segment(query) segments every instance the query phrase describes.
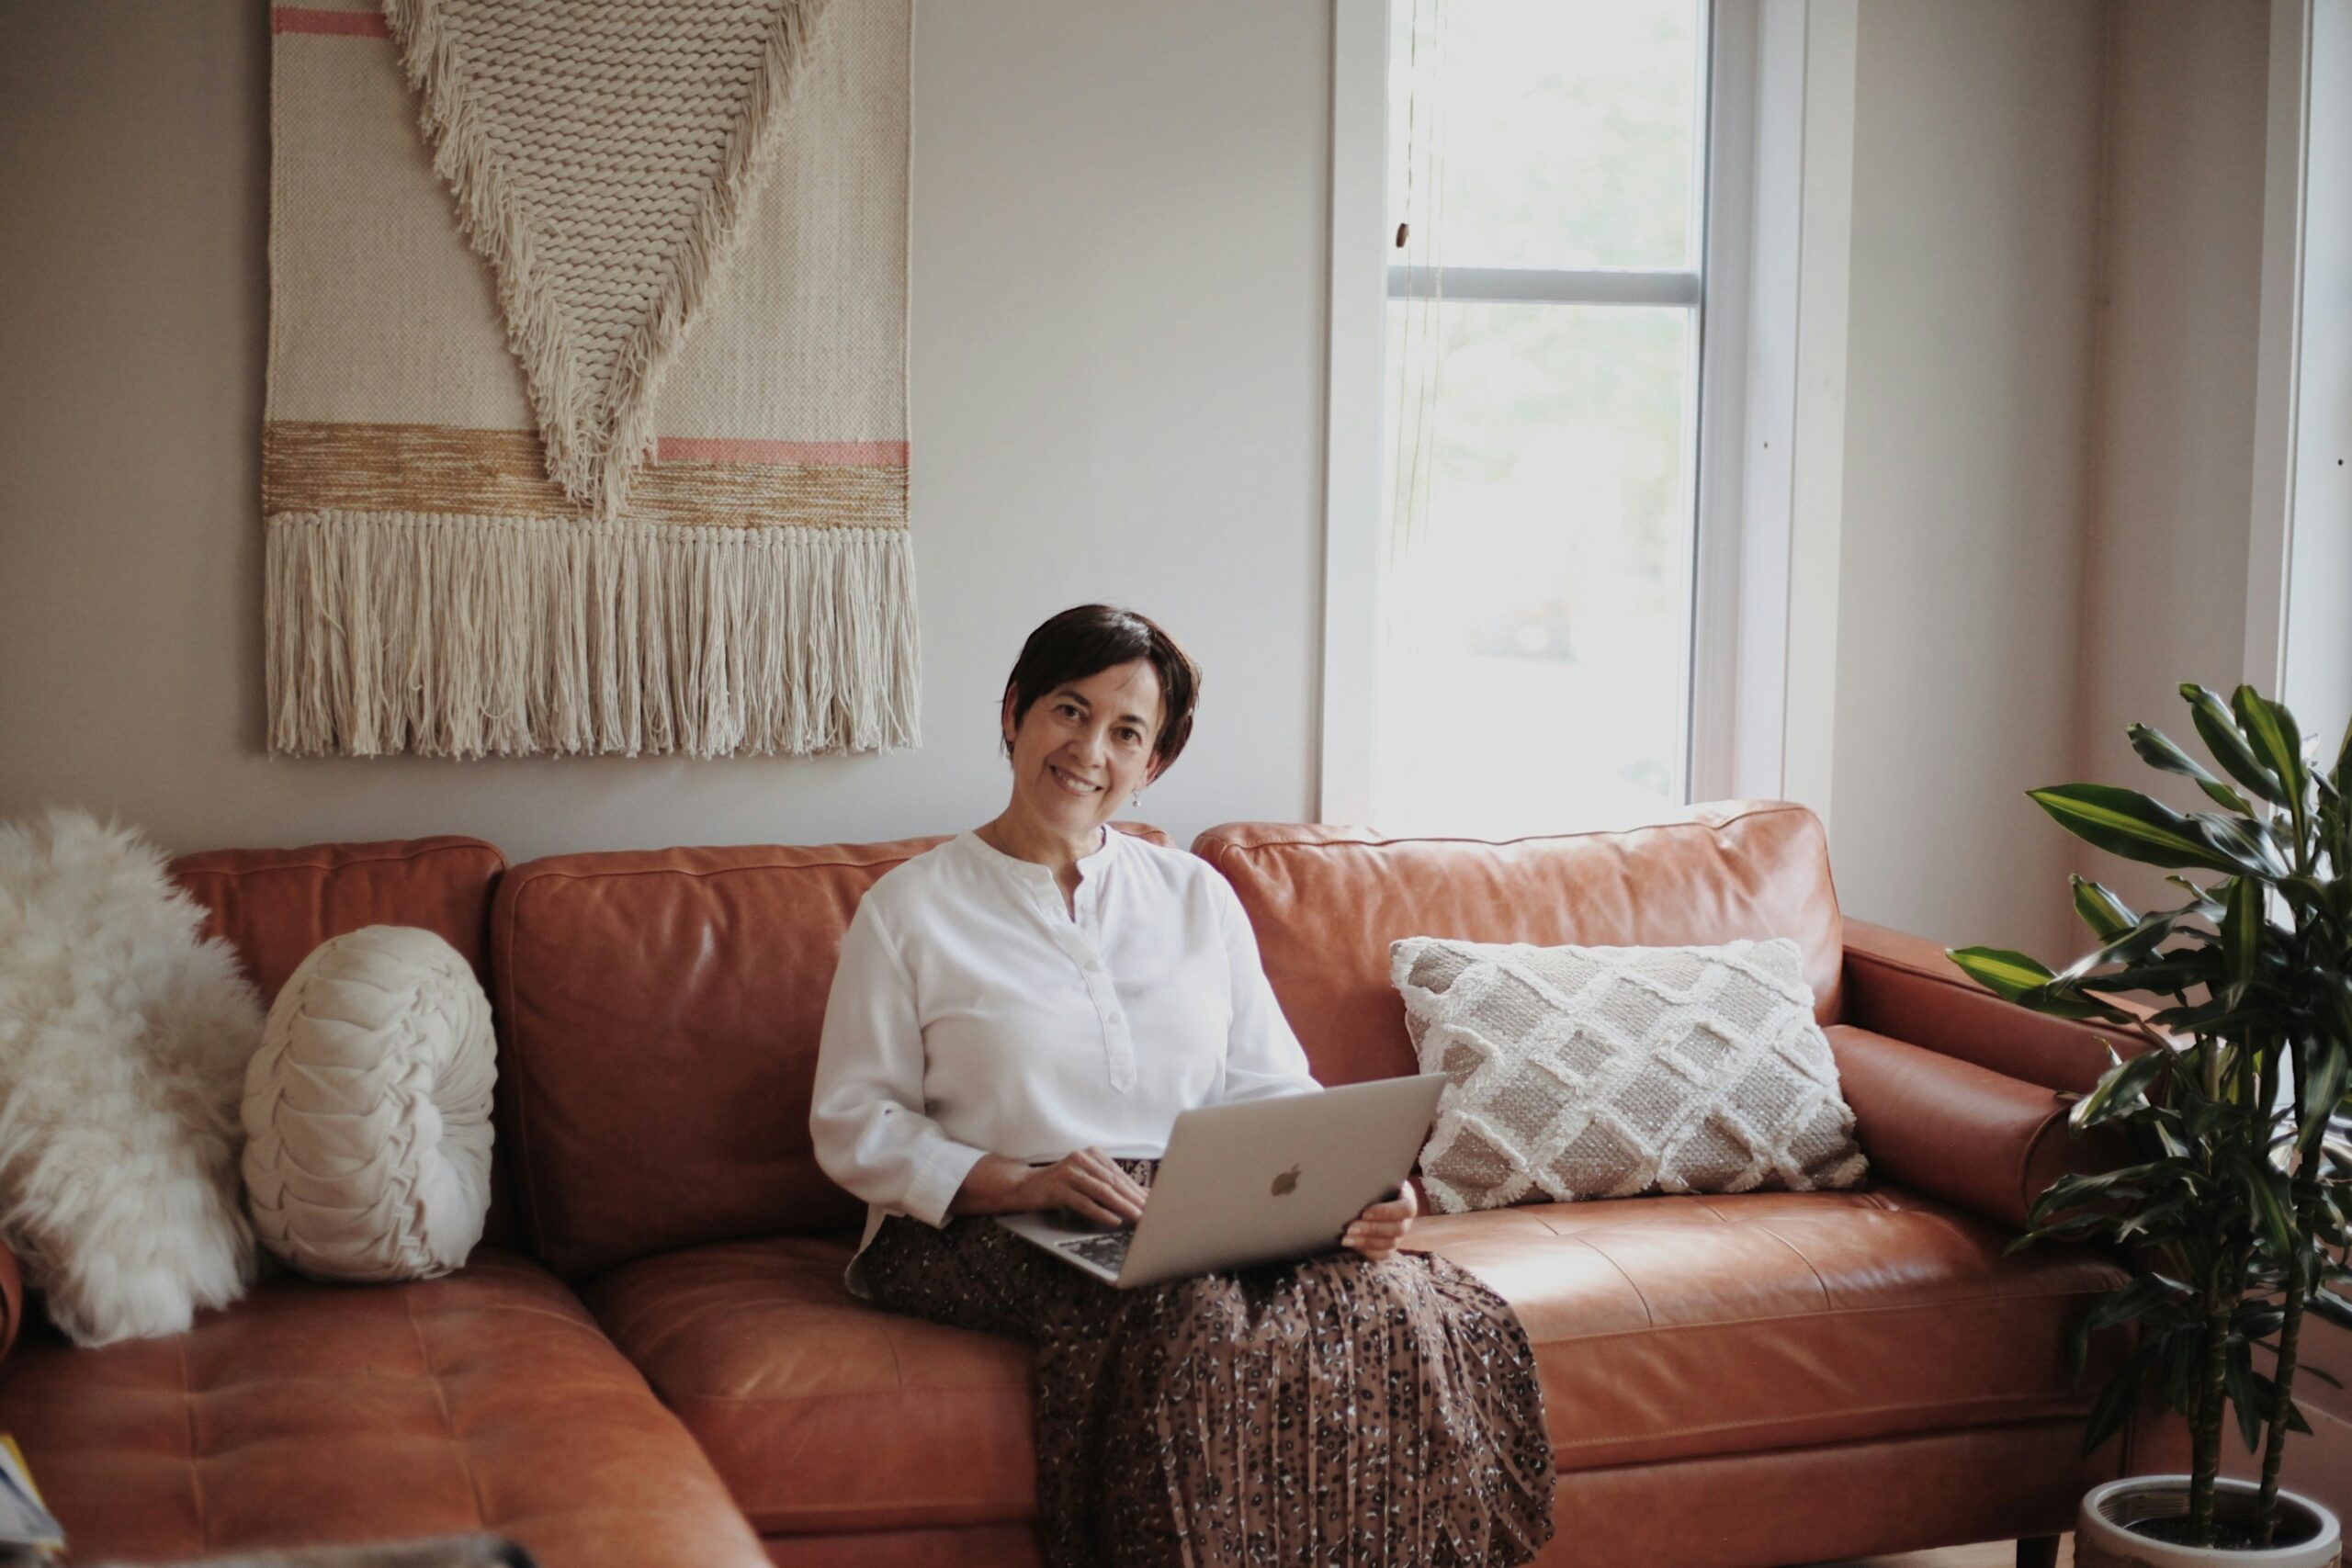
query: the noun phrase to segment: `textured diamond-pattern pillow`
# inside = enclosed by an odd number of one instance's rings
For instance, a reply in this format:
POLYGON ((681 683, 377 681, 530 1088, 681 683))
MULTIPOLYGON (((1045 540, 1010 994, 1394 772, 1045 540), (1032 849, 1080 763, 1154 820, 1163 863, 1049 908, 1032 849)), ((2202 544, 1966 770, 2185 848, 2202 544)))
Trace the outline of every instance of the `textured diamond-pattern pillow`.
POLYGON ((1444 1071, 1452 1079, 1419 1164, 1432 1204, 1442 1213, 1490 1208, 1542 1198, 1562 1201, 1651 1193, 1731 1193, 1768 1187, 1799 1190, 1858 1186, 1866 1169, 1826 1039, 1815 1021, 1798 943, 1786 938, 1712 947, 1532 947, 1415 937, 1392 942, 1392 979, 1404 998, 1421 1071, 1444 1071))

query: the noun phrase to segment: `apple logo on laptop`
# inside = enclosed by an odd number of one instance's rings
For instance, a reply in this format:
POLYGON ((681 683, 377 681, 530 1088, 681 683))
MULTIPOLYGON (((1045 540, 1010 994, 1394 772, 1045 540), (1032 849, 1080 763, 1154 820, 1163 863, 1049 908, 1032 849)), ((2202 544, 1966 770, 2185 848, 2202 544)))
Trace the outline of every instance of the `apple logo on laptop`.
POLYGON ((1273 1179, 1271 1188, 1272 1195, 1277 1197, 1288 1195, 1296 1189, 1301 1169, 1300 1165, 1295 1165, 1287 1170, 1279 1174, 1273 1179))

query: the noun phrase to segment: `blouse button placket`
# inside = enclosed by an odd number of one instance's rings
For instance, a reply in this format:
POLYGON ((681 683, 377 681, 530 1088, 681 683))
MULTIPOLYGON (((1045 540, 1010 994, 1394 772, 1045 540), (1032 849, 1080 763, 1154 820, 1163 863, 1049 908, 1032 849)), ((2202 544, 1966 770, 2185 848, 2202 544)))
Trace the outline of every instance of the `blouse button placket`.
POLYGON ((1109 1083, 1114 1091, 1126 1093, 1135 1088, 1136 1074, 1132 1041, 1113 979, 1102 957, 1099 946, 1101 884, 1097 878, 1087 878, 1078 889, 1071 916, 1064 923, 1065 942, 1080 963, 1081 976, 1095 1008, 1102 1029, 1109 1083))

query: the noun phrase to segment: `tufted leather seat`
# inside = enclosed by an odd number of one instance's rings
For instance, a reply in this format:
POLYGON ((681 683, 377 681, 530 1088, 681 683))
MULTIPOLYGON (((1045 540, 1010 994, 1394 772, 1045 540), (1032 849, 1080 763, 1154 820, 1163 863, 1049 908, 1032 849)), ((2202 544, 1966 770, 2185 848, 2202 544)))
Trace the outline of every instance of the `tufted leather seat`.
MULTIPOLYGON (((1896 1188, 1860 1192, 1606 1201, 1429 1218, 1415 1228, 1414 1244, 1469 1267, 1514 1305, 1535 1347, 1561 1471, 1890 1437, 1951 1427, 2082 1416, 2098 1382, 2075 1383, 2064 1359, 2064 1326, 2088 1298, 2120 1282, 2120 1269, 2097 1257, 2058 1250, 2005 1262, 1998 1228, 1896 1188)), ((693 1248, 620 1268, 584 1289, 587 1304, 709 1454, 755 1526, 767 1534, 974 1526, 1034 1516, 1027 1353, 1016 1344, 899 1317, 851 1299, 840 1286, 850 1244, 803 1237, 693 1248)))
POLYGON ((173 1337, 76 1349, 45 1328, 16 1346, 0 1383, 0 1426, 19 1438, 81 1561, 177 1562, 225 1549, 406 1538, 488 1529, 511 1534, 550 1564, 628 1568, 663 1562, 752 1568, 766 1560, 705 1458, 565 1287, 535 1263, 490 1252, 441 1280, 356 1288, 281 1280, 173 1337))

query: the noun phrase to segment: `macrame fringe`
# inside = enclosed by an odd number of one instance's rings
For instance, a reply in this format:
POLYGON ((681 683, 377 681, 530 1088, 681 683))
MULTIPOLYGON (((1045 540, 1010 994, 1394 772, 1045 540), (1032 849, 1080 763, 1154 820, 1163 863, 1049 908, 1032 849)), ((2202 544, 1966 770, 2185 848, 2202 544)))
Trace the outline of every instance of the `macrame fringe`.
POLYGON ((606 520, 620 514, 630 480, 651 447, 653 409, 662 380, 741 234, 755 195, 771 164, 811 31, 831 0, 782 0, 741 117, 725 147, 719 176, 699 204, 691 235, 656 306, 625 348, 603 396, 580 369, 557 299, 536 257, 532 233, 481 119, 437 0, 381 0, 440 175, 456 197, 461 231, 492 266, 510 344, 521 362, 546 451, 548 475, 576 502, 606 520))
POLYGON ((408 753, 458 758, 539 753, 804 754, 917 745, 918 646, 910 544, 906 529, 683 527, 417 513, 314 513, 272 516, 266 544, 267 689, 270 750, 289 755, 408 753))

